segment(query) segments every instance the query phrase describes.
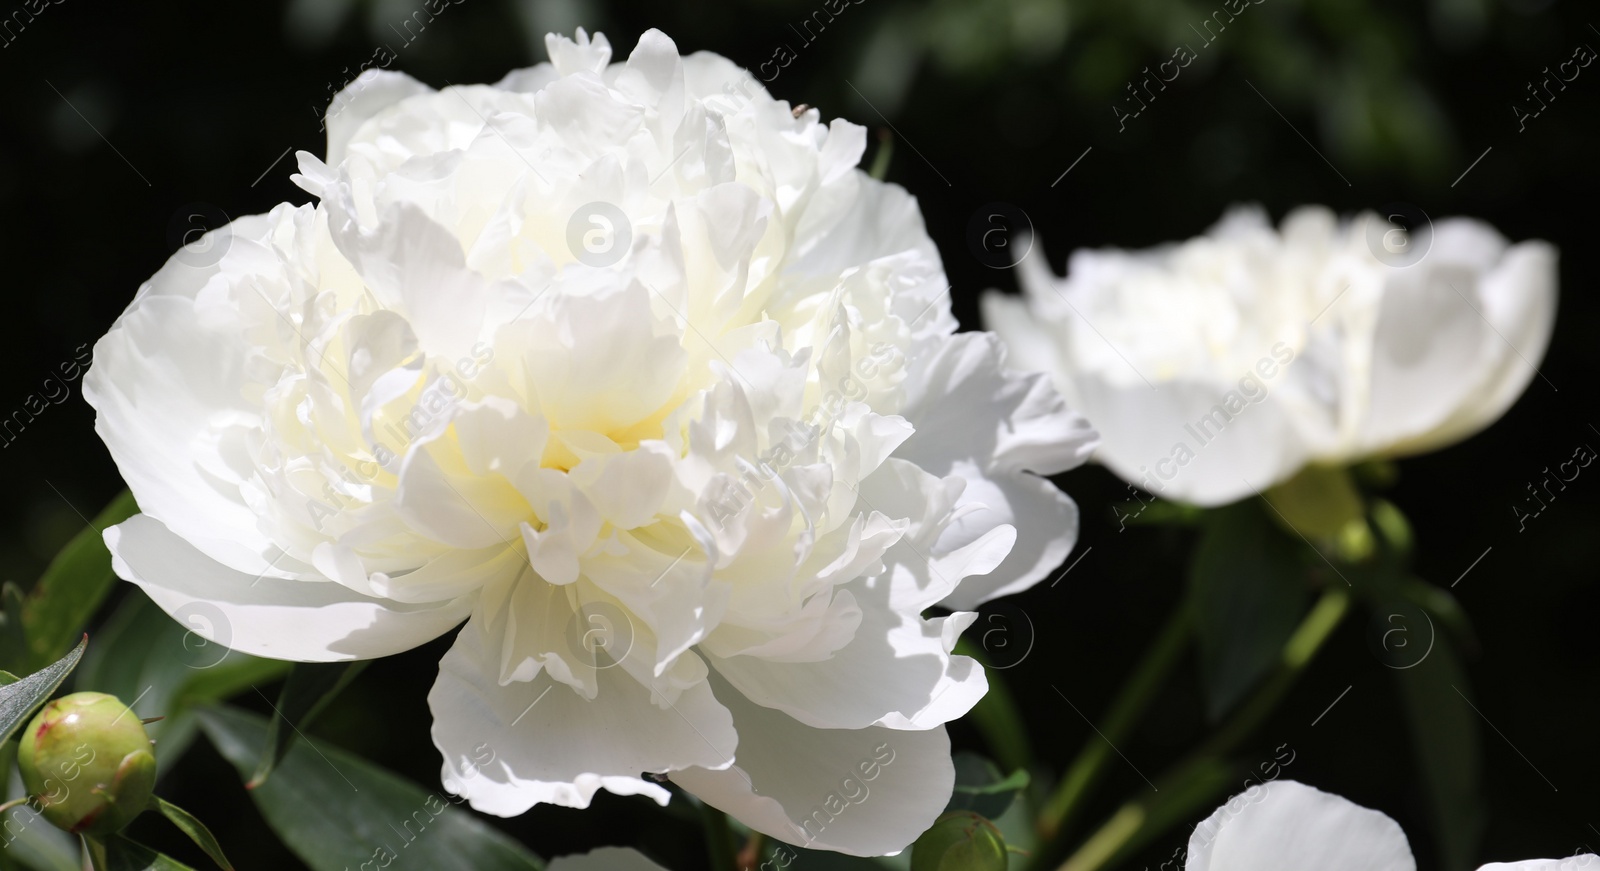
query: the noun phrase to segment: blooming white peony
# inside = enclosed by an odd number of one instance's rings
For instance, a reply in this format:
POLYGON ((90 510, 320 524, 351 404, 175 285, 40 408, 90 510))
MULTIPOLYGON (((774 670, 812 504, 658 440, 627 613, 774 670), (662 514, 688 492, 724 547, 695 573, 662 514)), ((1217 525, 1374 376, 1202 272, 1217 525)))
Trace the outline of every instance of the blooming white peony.
POLYGON ((985 320, 1010 346, 1013 363, 1053 373, 1057 386, 1105 437, 1096 456, 1122 478, 1160 496, 1206 506, 1227 503, 1286 480, 1308 464, 1336 465, 1428 451, 1464 439, 1498 419, 1526 388, 1549 342, 1556 308, 1556 252, 1538 240, 1512 245, 1484 223, 1456 218, 1407 232, 1368 214, 1342 222, 1325 208, 1309 207, 1291 213, 1276 232, 1260 209, 1236 208, 1204 236, 1147 251, 1075 251, 1065 279, 1057 279, 1039 257, 1020 264, 1024 299, 991 293, 982 300, 985 320))
POLYGON ((861 855, 899 851, 933 821, 953 790, 946 722, 965 713, 987 689, 981 667, 949 651, 974 614, 923 619, 929 606, 964 607, 1030 586, 1063 560, 1076 535, 1075 506, 1043 477, 1084 461, 1094 436, 1042 377, 1011 372, 995 336, 955 332, 943 270, 911 196, 858 171, 865 130, 773 99, 741 69, 715 54, 685 56, 653 29, 619 65, 603 36, 547 39, 551 62, 512 73, 496 85, 431 89, 401 74, 368 72, 334 103, 326 162, 302 152, 296 182, 320 201, 239 220, 207 241, 221 258, 173 258, 98 344, 86 387, 98 428, 144 513, 106 532, 117 572, 208 636, 251 654, 312 662, 385 656, 445 634, 466 618, 429 695, 445 784, 485 812, 511 816, 542 802, 584 808, 600 789, 667 800, 664 777, 776 839, 861 855))
MULTIPOLYGON (((1292 781, 1274 781, 1231 799, 1193 830, 1188 846, 1185 871, 1415 871, 1416 864, 1402 829, 1386 814, 1357 805, 1341 797, 1292 781)), ((1565 860, 1531 860, 1483 865, 1478 871, 1593 871, 1600 868, 1600 858, 1584 853, 1565 860)))

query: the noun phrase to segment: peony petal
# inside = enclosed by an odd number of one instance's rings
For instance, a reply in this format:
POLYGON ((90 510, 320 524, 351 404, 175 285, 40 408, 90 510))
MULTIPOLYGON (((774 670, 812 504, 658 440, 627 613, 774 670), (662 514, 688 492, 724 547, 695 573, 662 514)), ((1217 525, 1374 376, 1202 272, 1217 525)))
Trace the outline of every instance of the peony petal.
POLYGON ((1535 241, 1513 245, 1493 268, 1479 280, 1476 297, 1468 297, 1493 327, 1494 335, 1490 354, 1498 361, 1484 381, 1448 419, 1427 435, 1391 449, 1392 454, 1421 453, 1463 440, 1498 420, 1521 395, 1537 375, 1537 369, 1549 346, 1554 327, 1558 298, 1556 249, 1547 243, 1535 241))
POLYGON ((1406 837, 1398 825, 1386 815, 1294 781, 1284 779, 1234 797, 1196 828, 1189 841, 1186 871, 1411 871, 1416 868, 1406 837))
POLYGON ((958 548, 999 526, 1013 524, 1027 511, 1026 546, 1014 551, 986 577, 965 583, 943 603, 948 607, 971 607, 996 596, 1027 589, 1061 564, 1075 542, 1078 528, 1076 506, 1050 484, 1031 475, 1026 470, 1052 474, 1080 465, 1095 447, 1098 437, 1085 419, 1067 409, 1061 397, 1039 373, 1026 375, 1005 369, 1005 350, 997 335, 967 332, 946 339, 907 389, 908 402, 903 414, 917 430, 897 454, 938 475, 958 475, 969 484, 957 502, 958 509, 970 511, 940 540, 940 549, 958 548))
POLYGON ((441 663, 439 675, 427 699, 434 717, 433 740, 444 757, 444 786, 468 798, 474 809, 501 816, 518 815, 539 802, 585 808, 600 788, 620 795, 646 794, 665 805, 667 791, 639 776, 645 772, 666 772, 696 766, 716 769, 731 764, 738 741, 731 717, 704 682, 683 690, 673 702, 641 683, 624 666, 597 669, 598 691, 590 701, 542 671, 532 681, 499 682, 499 662, 485 650, 484 626, 476 615, 463 629, 441 663), (494 762, 479 762, 482 746, 493 752, 494 762))
POLYGON ((672 774, 673 781, 751 828, 791 844, 861 856, 893 855, 904 849, 932 824, 950 799, 955 781, 948 737, 943 727, 920 731, 814 729, 781 713, 749 702, 724 683, 717 682, 717 698, 729 707, 741 737, 735 766, 726 770, 689 769, 672 774))
POLYGON ((1474 302, 1481 277, 1472 264, 1462 262, 1475 254, 1477 238, 1454 240, 1442 225, 1426 258, 1417 265, 1389 277, 1379 308, 1371 350, 1369 394, 1357 442, 1367 453, 1424 436, 1441 426, 1459 407, 1474 402, 1475 395, 1498 368, 1497 363, 1508 352, 1474 302))
POLYGON ((1060 395, 1041 373, 1024 373, 1009 369, 1006 349, 999 336, 991 333, 964 333, 949 337, 922 362, 921 371, 907 383, 907 405, 901 414, 915 425, 918 433, 898 455, 913 460, 936 474, 944 474, 950 464, 960 459, 993 457, 985 466, 1009 472, 1025 470, 1053 475, 1077 467, 1089 459, 1099 438, 1083 417, 1067 408, 1060 395))
POLYGON ((247 575, 218 564, 147 515, 138 515, 104 532, 117 575, 140 586, 154 602, 207 639, 248 654, 270 658, 314 662, 378 658, 407 650, 445 633, 464 619, 472 607, 472 596, 420 605, 407 605, 363 596, 331 581, 300 581, 247 575))
POLYGON ((305 574, 310 568, 281 554, 262 532, 242 490, 251 483, 251 471, 232 461, 223 448, 231 439, 242 438, 259 426, 263 410, 247 401, 242 392, 259 354, 246 335, 252 325, 242 312, 199 304, 203 289, 256 281, 271 288, 287 281, 282 265, 267 245, 274 228, 293 211, 282 206, 274 215, 246 217, 204 237, 203 252, 222 251, 214 264, 207 255, 179 250, 149 282, 94 349, 94 364, 83 379, 84 397, 96 411, 95 427, 144 512, 160 521, 213 559, 238 571, 280 577, 305 574))
POLYGON ((1477 871, 1592 871, 1596 868, 1600 868, 1600 857, 1585 853, 1565 859, 1547 859, 1525 860, 1507 863, 1491 863, 1481 866, 1477 871))
POLYGON ((969 611, 994 598, 1024 591, 1064 563, 1076 543, 1079 524, 1077 505, 1050 481, 1028 474, 984 476, 962 463, 955 470, 969 482, 957 506, 983 506, 957 519, 940 537, 937 550, 956 550, 999 526, 1015 527, 1015 543, 1004 561, 990 572, 969 577, 939 603, 947 608, 969 611))
POLYGON ((343 161, 349 144, 364 123, 381 112, 411 96, 433 92, 432 88, 403 73, 384 70, 369 69, 361 74, 334 97, 324 117, 328 135, 326 164, 336 167, 343 161))
MULTIPOLYGON (((999 337, 1006 347, 1011 365, 1023 371, 1047 373, 1062 389, 1070 383, 1061 365, 1061 359, 1047 324, 1035 316, 1023 298, 995 291, 987 291, 979 301, 984 327, 999 337)), ((1048 276, 1038 280, 1049 281, 1048 276)))
POLYGON ((1166 382, 1154 388, 1120 388, 1091 374, 1076 378, 1081 407, 1104 437, 1096 456, 1123 479, 1158 497, 1209 507, 1233 502, 1292 477, 1307 462, 1306 450, 1286 409, 1263 392, 1253 402, 1235 385, 1216 386, 1187 381, 1166 382))
MULTIPOLYGON (((956 633, 947 634, 944 620, 925 620, 919 616, 903 617, 889 606, 891 578, 882 577, 867 581, 857 581, 846 588, 855 602, 860 602, 861 621, 850 642, 825 660, 806 662, 779 661, 751 655, 718 657, 706 654, 709 664, 748 700, 783 711, 805 725, 829 729, 860 729, 876 724, 894 728, 927 729, 963 716, 987 691, 986 675, 968 657, 951 655, 956 633)), ((956 626, 971 623, 970 616, 956 626)))

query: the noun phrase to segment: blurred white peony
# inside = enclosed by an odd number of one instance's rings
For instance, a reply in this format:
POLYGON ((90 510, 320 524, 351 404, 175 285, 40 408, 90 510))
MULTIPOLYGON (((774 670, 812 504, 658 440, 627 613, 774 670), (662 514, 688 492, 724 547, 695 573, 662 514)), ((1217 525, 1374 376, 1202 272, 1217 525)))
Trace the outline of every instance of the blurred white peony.
MULTIPOLYGON (((1363 808, 1341 797, 1292 781, 1274 781, 1234 797, 1194 829, 1188 844, 1185 871, 1415 871, 1416 865, 1406 836, 1395 821, 1379 811, 1363 808)), ((1593 871, 1600 868, 1600 858, 1584 853, 1565 860, 1531 860, 1483 865, 1478 871, 1593 871)))
POLYGON ((1086 415, 1104 438, 1096 456, 1125 480, 1160 496, 1205 506, 1228 503, 1291 478, 1307 464, 1334 465, 1432 450, 1466 438, 1498 419, 1526 388, 1549 343, 1556 309, 1556 251, 1539 240, 1512 245, 1482 222, 1456 218, 1406 231, 1369 213, 1343 222, 1325 208, 1309 207, 1290 213, 1276 232, 1260 209, 1236 208, 1204 236, 1147 251, 1076 251, 1062 280, 1037 256, 1020 263, 1024 299, 991 292, 983 300, 984 319, 1009 345, 1014 364, 1051 373, 1070 404, 1086 415))
POLYGON ((201 633, 250 654, 309 661, 379 657, 423 644, 467 619, 429 695, 445 784, 485 812, 511 816, 543 802, 584 808, 599 789, 668 801, 665 777, 776 839, 857 854, 884 854, 906 847, 944 808, 954 780, 944 723, 965 713, 987 689, 975 661, 949 653, 973 613, 923 619, 930 605, 967 606, 1028 587, 1064 560, 1076 534, 1075 506, 1043 477, 1083 462, 1094 437, 1042 376, 1011 372, 993 335, 956 333, 941 263, 910 195, 859 172, 865 130, 775 100, 731 61, 705 53, 682 58, 666 35, 652 29, 618 65, 604 36, 547 39, 552 62, 512 73, 497 85, 431 89, 401 74, 368 72, 338 99, 324 162, 302 152, 297 183, 321 201, 242 219, 207 239, 208 256, 174 255, 97 346, 86 390, 103 437, 144 513, 106 533, 117 571, 179 617, 212 617, 201 633))

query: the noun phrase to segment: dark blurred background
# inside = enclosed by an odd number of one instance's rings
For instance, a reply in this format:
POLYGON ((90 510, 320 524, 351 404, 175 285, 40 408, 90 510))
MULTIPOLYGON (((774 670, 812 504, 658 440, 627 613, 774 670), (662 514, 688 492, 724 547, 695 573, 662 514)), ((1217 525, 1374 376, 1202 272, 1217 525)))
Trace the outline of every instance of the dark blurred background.
MULTIPOLYGON (((1401 201, 1435 218, 1463 214, 1487 219, 1513 240, 1546 238, 1561 248, 1561 309, 1551 350, 1526 395, 1498 425, 1459 446, 1402 463, 1390 497, 1416 526, 1418 575, 1445 587, 1482 556, 1452 591, 1472 617, 1479 643, 1463 655, 1481 730, 1488 813, 1480 860, 1553 857, 1600 845, 1600 760, 1595 750, 1600 481, 1581 476, 1520 533, 1511 506, 1579 444, 1600 446, 1593 400, 1598 172, 1594 164, 1600 67, 1585 68, 1539 115, 1518 124, 1529 90, 1581 46, 1600 46, 1600 11, 1586 3, 1543 0, 1258 0, 1205 47, 1196 31, 1223 0, 856 0, 810 43, 796 31, 822 0, 621 3, 617 0, 468 0, 445 10, 392 64, 431 85, 487 81, 544 59, 544 32, 601 29, 624 58, 644 28, 661 27, 683 51, 714 50, 753 70, 785 46, 796 56, 769 87, 776 96, 892 133, 891 179, 915 192, 944 258, 962 325, 977 329, 976 298, 987 287, 1016 288, 1012 274, 985 266, 968 246, 968 224, 1002 202, 1024 213, 1058 272, 1072 247, 1148 245, 1201 233, 1233 202, 1262 202, 1276 219, 1298 203, 1323 203, 1347 213, 1401 201), (1119 133, 1129 90, 1186 44, 1199 56, 1119 133)), ((9 340, 0 344, 0 415, 47 407, 0 451, 0 561, 6 578, 29 584, 57 549, 122 487, 74 383, 45 382, 104 332, 143 282, 182 241, 194 204, 234 217, 309 198, 290 183, 294 148, 322 153, 318 116, 331 94, 419 8, 420 0, 122 4, 76 0, 45 7, 30 24, 21 0, 5 0, 0 107, 0 252, 7 267, 9 340)), ((1194 533, 1182 529, 1118 528, 1109 506, 1128 497, 1124 485, 1096 466, 1059 479, 1084 510, 1080 562, 1063 581, 985 609, 1036 633, 1029 656, 1004 672, 1032 724, 1041 755, 1059 771, 1094 733, 1049 687, 1058 685, 1086 715, 1097 717, 1179 597, 1194 533)), ((1298 754, 1285 774, 1388 812, 1409 832, 1422 868, 1439 867, 1439 854, 1391 672, 1371 652, 1367 613, 1356 612, 1240 756, 1248 762, 1287 742, 1298 754), (1309 725, 1346 686, 1351 689, 1315 727, 1309 725)), ((373 666, 312 732, 435 788, 439 777, 424 698, 447 640, 373 666)), ((697 867, 700 845, 642 800, 603 796, 592 813, 543 808, 502 825, 547 857, 606 843, 638 844, 681 868, 697 867)), ((201 741, 167 783, 169 797, 204 814, 243 869, 299 866, 263 826, 227 764, 201 741)), ((1123 753, 1153 776, 1207 734, 1193 668, 1181 667, 1123 753)), ((1129 767, 1115 765, 1090 817, 1097 821, 1145 784, 1129 767)), ((1174 831, 1140 857, 1152 867, 1185 841, 1174 831)), ((958 747, 982 748, 965 722, 952 729, 958 747)), ((168 834, 135 832, 164 847, 168 834)))

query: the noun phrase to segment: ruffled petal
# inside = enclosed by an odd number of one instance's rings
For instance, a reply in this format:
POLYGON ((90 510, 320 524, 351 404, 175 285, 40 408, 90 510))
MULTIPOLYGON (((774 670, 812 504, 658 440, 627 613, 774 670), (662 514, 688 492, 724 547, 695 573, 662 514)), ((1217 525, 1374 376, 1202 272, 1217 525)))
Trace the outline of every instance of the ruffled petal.
POLYGON ((384 70, 366 70, 335 96, 326 113, 324 120, 328 135, 326 163, 335 167, 343 161, 349 144, 364 123, 384 110, 411 96, 434 92, 431 88, 403 73, 384 70))
MULTIPOLYGON (((1530 241, 1511 246, 1493 267, 1476 282, 1476 292, 1467 298, 1493 329, 1492 343, 1487 352, 1494 361, 1487 376, 1447 419, 1426 435, 1389 449, 1394 454, 1420 453, 1463 440, 1501 418, 1535 378, 1553 333, 1558 300, 1557 250, 1546 242, 1530 241)), ((1469 293, 1470 287, 1458 287, 1463 294, 1469 293)))
POLYGON ((803 725, 783 713, 751 703, 725 684, 718 683, 718 696, 732 713, 741 738, 735 765, 727 770, 690 769, 672 774, 673 781, 751 828, 790 844, 863 856, 892 855, 904 849, 934 822, 949 800, 955 782, 948 737, 943 727, 920 731, 895 731, 877 727, 859 730, 817 729, 803 725))
POLYGON ((418 646, 450 630, 471 612, 472 596, 414 605, 363 596, 332 581, 315 582, 246 575, 215 562, 147 515, 138 515, 104 532, 117 575, 140 586, 156 604, 208 640, 245 653, 269 658, 314 662, 339 661, 387 656, 418 646))
POLYGON ((262 409, 248 401, 244 388, 263 361, 251 345, 248 316, 215 298, 215 291, 237 283, 283 284, 285 272, 270 248, 270 236, 284 214, 249 216, 207 235, 193 251, 179 250, 141 290, 138 296, 94 347, 94 364, 84 378, 84 397, 96 411, 95 428, 143 510, 215 560, 242 573, 289 576, 307 568, 293 559, 273 561, 282 554, 259 528, 245 492, 254 471, 239 461, 252 432, 261 425, 262 409))
POLYGON ((1600 858, 1592 854, 1579 854, 1566 859, 1547 859, 1525 860, 1507 863, 1491 863, 1481 866, 1477 871, 1589 871, 1600 866, 1600 858))
POLYGON ((964 584, 942 603, 951 608, 971 607, 994 597, 1027 589, 1061 564, 1075 543, 1079 525, 1075 504, 1051 485, 1029 473, 1055 474, 1082 464, 1095 448, 1099 437, 1083 417, 1070 410, 1042 373, 1024 374, 1007 369, 1004 346, 993 333, 966 333, 949 337, 935 350, 907 388, 908 402, 903 414, 917 429, 896 454, 935 474, 960 476, 968 485, 956 504, 965 515, 947 531, 937 548, 956 549, 998 527, 1027 522, 1023 545, 1013 550, 997 568, 964 584))
POLYGON ((485 649, 485 628, 476 616, 463 629, 441 663, 439 676, 427 698, 434 718, 433 739, 444 758, 444 786, 467 799, 476 810, 500 816, 515 816, 540 803, 586 808, 599 789, 622 795, 644 794, 665 805, 669 794, 658 785, 640 777, 645 772, 663 773, 694 766, 716 769, 731 765, 738 742, 731 716, 704 682, 682 689, 669 701, 665 678, 659 687, 644 685, 623 665, 595 669, 599 689, 591 700, 542 671, 531 680, 500 681, 498 660, 485 649), (481 761, 486 752, 493 752, 493 761, 481 761))
POLYGON ((1403 830, 1386 815, 1294 781, 1279 780, 1234 797, 1197 827, 1189 840, 1186 871, 1415 871, 1416 865, 1403 830))

